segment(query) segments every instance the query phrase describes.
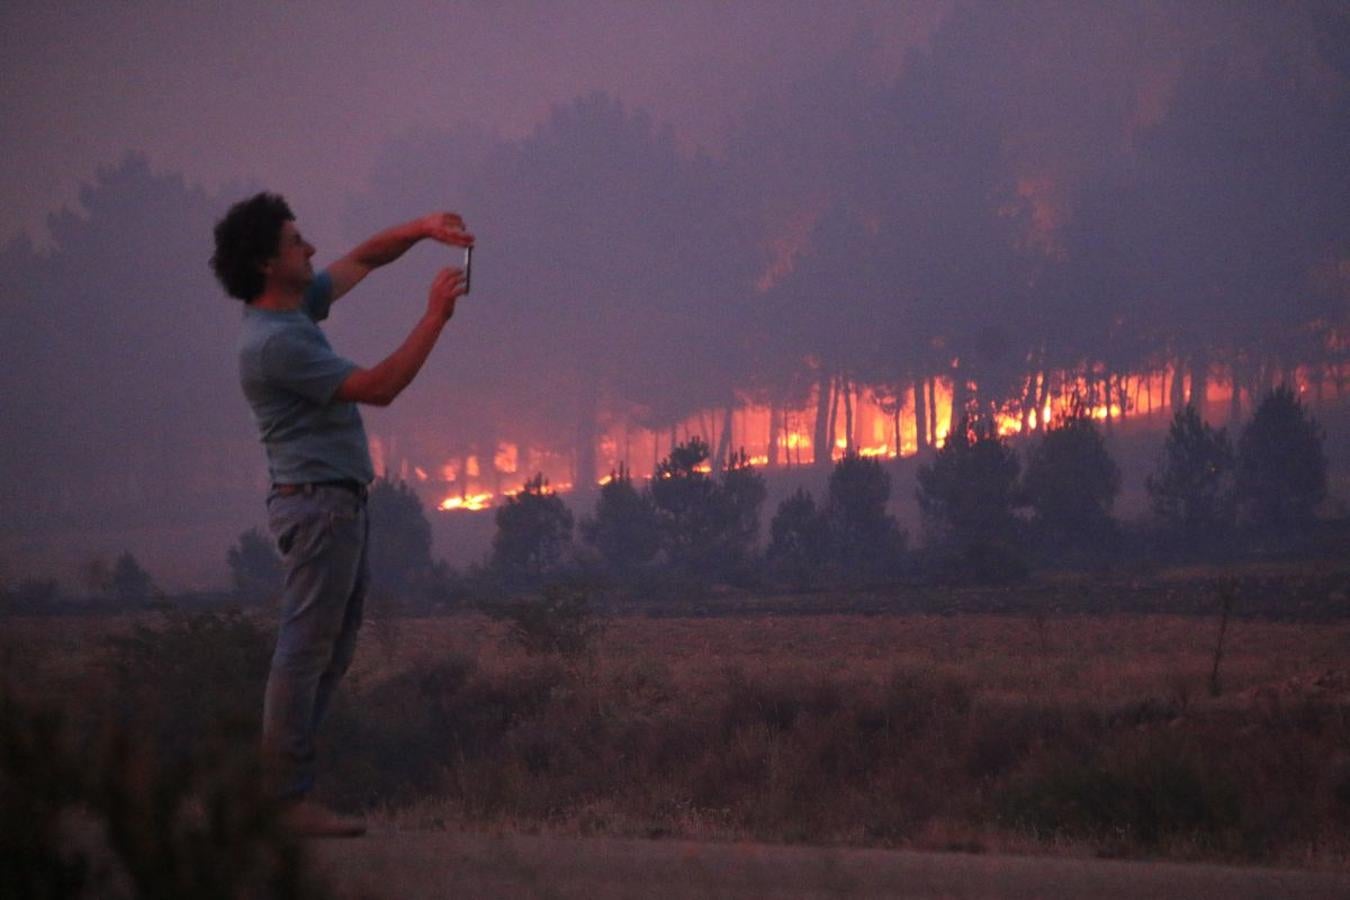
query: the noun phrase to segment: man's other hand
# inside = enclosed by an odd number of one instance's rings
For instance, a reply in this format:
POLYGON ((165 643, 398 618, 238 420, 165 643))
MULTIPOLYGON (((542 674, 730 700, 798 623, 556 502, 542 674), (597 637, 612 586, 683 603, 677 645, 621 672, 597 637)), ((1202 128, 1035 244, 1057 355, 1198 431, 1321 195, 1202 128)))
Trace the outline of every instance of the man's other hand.
POLYGON ((459 215, 447 212, 430 214, 422 219, 421 223, 426 237, 451 246, 462 247, 472 246, 474 242, 473 236, 465 230, 464 223, 459 215))
POLYGON ((433 281, 429 293, 427 310, 429 315, 436 317, 443 323, 452 317, 457 299, 464 294, 463 269, 448 267, 439 272, 433 281))

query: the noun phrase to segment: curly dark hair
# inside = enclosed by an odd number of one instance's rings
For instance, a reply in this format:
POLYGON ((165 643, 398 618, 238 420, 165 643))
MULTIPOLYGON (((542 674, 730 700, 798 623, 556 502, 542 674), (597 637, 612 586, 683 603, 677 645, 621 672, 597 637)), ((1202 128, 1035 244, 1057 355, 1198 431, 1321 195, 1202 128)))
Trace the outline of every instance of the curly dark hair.
POLYGON ((283 223, 295 218, 286 201, 277 194, 262 192, 246 200, 236 203, 214 227, 215 252, 210 261, 214 273, 230 296, 249 302, 261 294, 265 283, 261 268, 266 261, 277 255, 283 223))

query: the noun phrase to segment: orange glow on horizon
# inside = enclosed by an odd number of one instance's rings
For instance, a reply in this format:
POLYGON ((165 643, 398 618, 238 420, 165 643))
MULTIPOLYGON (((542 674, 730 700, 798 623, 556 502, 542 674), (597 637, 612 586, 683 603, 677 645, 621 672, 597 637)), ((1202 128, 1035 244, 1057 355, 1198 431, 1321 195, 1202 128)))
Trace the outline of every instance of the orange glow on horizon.
MULTIPOLYGON (((548 493, 568 493, 582 480, 598 488, 609 483, 622 465, 635 481, 651 479, 659 461, 667 457, 673 446, 699 436, 715 457, 697 470, 712 475, 729 455, 742 452, 753 467, 784 468, 815 465, 817 437, 823 437, 831 460, 841 459, 850 449, 862 456, 884 460, 915 456, 922 444, 942 448, 952 428, 954 391, 952 379, 936 377, 879 397, 865 385, 834 386, 826 404, 818 404, 814 388, 797 407, 777 408, 742 397, 732 409, 702 410, 671 426, 654 429, 638 426, 612 413, 609 426, 596 435, 595 473, 578 473, 572 452, 502 441, 488 455, 468 452, 434 465, 402 459, 400 471, 411 471, 432 490, 444 489, 436 508, 443 511, 490 509, 503 498, 518 494, 524 479, 540 472, 549 482, 548 493), (820 409, 833 418, 833 427, 816 428, 820 409), (926 415, 920 423, 914 407, 921 393, 926 415)), ((993 414, 996 433, 1010 439, 1040 432, 1078 409, 1107 427, 1132 420, 1150 420, 1162 429, 1171 418, 1174 392, 1189 400, 1192 373, 1169 367, 1107 379, 1102 370, 1075 373, 1043 372, 1029 376, 1021 391, 1039 407, 1026 410, 1014 398, 993 414)), ((1244 387, 1235 402, 1231 375, 1223 366, 1213 366, 1205 377, 1201 411, 1208 421, 1226 423, 1233 413, 1250 413, 1252 393, 1244 387)), ((1285 373, 1301 396, 1319 401, 1343 398, 1350 369, 1323 371, 1303 368, 1285 373)), ((975 399, 974 384, 967 395, 975 399)))

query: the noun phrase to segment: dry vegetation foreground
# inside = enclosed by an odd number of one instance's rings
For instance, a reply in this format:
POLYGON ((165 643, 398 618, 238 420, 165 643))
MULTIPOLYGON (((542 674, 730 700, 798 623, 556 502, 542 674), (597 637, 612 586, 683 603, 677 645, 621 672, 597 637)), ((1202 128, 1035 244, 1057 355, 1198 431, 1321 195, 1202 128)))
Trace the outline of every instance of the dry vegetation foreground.
MULTIPOLYGON (((365 809, 378 829, 686 839, 1229 862, 1350 871, 1350 622, 1286 623, 1236 619, 1228 624, 1216 697, 1210 689, 1219 624, 1214 618, 1174 616, 829 615, 611 619, 589 657, 529 656, 508 641, 503 623, 466 615, 369 622, 355 667, 326 727, 321 793, 338 806, 365 809)), ((74 727, 93 710, 134 709, 128 718, 157 735, 162 754, 192 753, 192 741, 218 738, 218 720, 256 718, 269 632, 246 618, 201 628, 148 615, 142 619, 14 618, 3 621, 11 678, 19 694, 65 704, 74 727)))

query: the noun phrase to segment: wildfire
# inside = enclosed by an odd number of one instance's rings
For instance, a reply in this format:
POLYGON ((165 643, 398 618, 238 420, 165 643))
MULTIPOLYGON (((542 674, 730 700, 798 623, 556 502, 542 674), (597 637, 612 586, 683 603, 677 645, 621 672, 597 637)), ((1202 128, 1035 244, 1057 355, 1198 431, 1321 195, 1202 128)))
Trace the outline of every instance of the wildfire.
MULTIPOLYGON (((566 453, 505 442, 425 468, 403 459, 399 471, 411 471, 431 488, 440 483, 448 494, 436 506, 441 511, 486 510, 520 493, 525 478, 541 472, 548 481, 547 493, 567 493, 583 480, 598 487, 608 484, 621 465, 637 478, 649 479, 674 446, 696 436, 705 439, 716 455, 744 451, 750 466, 771 468, 815 465, 818 440, 834 461, 851 451, 868 458, 891 459, 914 456, 921 446, 943 447, 952 427, 955 392, 952 380, 938 377, 881 400, 862 385, 834 388, 827 405, 811 394, 801 408, 783 409, 743 402, 732 410, 704 410, 671 427, 653 431, 618 422, 596 437, 596 473, 576 472, 574 458, 566 453), (817 410, 829 409, 829 420, 817 429, 817 410), (915 407, 921 393, 925 416, 916 416, 915 407)), ((1012 401, 993 416, 998 435, 1009 438, 1040 430, 1077 410, 1104 424, 1148 416, 1171 417, 1173 397, 1189 398, 1193 387, 1189 374, 1169 368, 1108 380, 1100 369, 1082 374, 1040 373, 1029 377, 1024 393, 1038 404, 1029 410, 1012 401)), ((1207 418, 1221 422, 1249 396, 1235 398, 1231 377, 1219 366, 1207 373, 1199 404, 1207 418)), ((1301 370, 1292 374, 1298 392, 1318 398, 1341 396, 1346 379, 1342 373, 1322 374, 1301 370)), ((699 465, 698 471, 712 475, 721 463, 716 459, 699 465)))
POLYGON ((448 497, 440 503, 438 508, 443 511, 465 510, 476 511, 487 509, 492 505, 493 494, 489 493, 476 493, 469 495, 448 497))

